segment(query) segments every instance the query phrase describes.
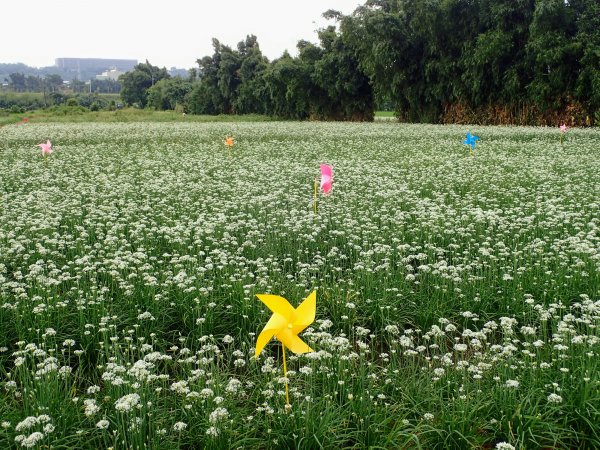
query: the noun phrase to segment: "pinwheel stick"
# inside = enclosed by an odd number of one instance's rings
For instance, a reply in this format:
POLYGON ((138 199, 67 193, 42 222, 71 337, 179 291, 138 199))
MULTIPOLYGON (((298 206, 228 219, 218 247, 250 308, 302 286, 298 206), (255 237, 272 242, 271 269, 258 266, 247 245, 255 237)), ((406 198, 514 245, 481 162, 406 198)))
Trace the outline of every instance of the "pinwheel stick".
MULTIPOLYGON (((316 216, 317 212, 317 188, 318 190, 317 184, 317 180, 315 177, 314 182, 314 196, 313 207, 314 213, 316 216)), ((284 354, 285 356, 285 353, 284 354)))
POLYGON ((290 408, 289 393, 288 383, 287 376, 287 370, 286 357, 285 346, 282 342, 283 356, 283 363, 284 373, 285 383, 286 403, 286 407, 290 408))

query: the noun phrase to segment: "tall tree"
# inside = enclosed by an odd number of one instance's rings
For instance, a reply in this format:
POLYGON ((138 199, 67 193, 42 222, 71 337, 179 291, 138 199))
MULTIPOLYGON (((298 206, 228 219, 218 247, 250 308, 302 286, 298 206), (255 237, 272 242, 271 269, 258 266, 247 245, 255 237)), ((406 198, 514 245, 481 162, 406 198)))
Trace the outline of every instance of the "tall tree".
POLYGON ((237 114, 254 113, 267 114, 269 108, 267 102, 268 96, 266 90, 264 75, 269 62, 262 54, 256 36, 252 35, 246 37, 245 41, 238 42, 238 50, 241 60, 238 71, 239 84, 233 100, 233 109, 237 114))
POLYGON ((564 0, 537 0, 530 28, 530 38, 528 43, 529 59, 533 68, 533 79, 528 88, 532 100, 542 109, 552 108, 556 109, 564 106, 569 95, 574 89, 580 67, 578 59, 579 45, 573 38, 576 34, 576 26, 572 10, 564 0))
POLYGON ((600 3, 596 0, 572 0, 568 3, 572 9, 577 30, 575 40, 580 49, 579 62, 581 66, 581 70, 578 75, 575 87, 575 97, 584 104, 586 105, 589 111, 593 111, 600 112, 600 3))
POLYGON ((26 84, 26 79, 24 74, 20 73, 11 73, 9 76, 9 84, 11 88, 12 89, 16 92, 22 92, 25 90, 26 84))
POLYGON ((57 74, 49 74, 44 78, 44 82, 45 84, 51 92, 56 92, 60 90, 63 86, 63 80, 61 76, 57 74))
MULTIPOLYGON (((326 94, 326 101, 322 108, 321 114, 323 118, 336 119, 372 120, 374 107, 374 96, 368 78, 360 69, 357 61, 352 50, 345 41, 343 35, 339 34, 334 26, 330 26, 320 30, 319 35, 322 51, 321 57, 314 64, 314 70, 313 79, 317 87, 323 90, 326 94)), ((340 16, 335 12, 330 11, 325 15, 335 18, 340 16)))
POLYGON ((159 110, 173 110, 179 105, 183 106, 185 102, 186 97, 192 88, 192 83, 189 81, 180 77, 176 77, 172 78, 167 78, 159 81, 149 88, 147 96, 148 100, 148 106, 152 107, 159 110))
POLYGON ((188 109, 195 114, 220 114, 224 112, 226 108, 226 100, 223 96, 219 87, 219 80, 218 73, 221 60, 221 44, 217 39, 213 39, 212 42, 214 51, 212 56, 206 56, 197 60, 199 66, 198 75, 199 79, 188 96, 188 109))
POLYGON ((154 84, 163 79, 170 77, 166 68, 161 68, 152 65, 147 61, 135 66, 133 71, 127 72, 119 77, 119 81, 121 85, 121 98, 128 104, 138 104, 141 108, 147 105, 147 92, 154 84))

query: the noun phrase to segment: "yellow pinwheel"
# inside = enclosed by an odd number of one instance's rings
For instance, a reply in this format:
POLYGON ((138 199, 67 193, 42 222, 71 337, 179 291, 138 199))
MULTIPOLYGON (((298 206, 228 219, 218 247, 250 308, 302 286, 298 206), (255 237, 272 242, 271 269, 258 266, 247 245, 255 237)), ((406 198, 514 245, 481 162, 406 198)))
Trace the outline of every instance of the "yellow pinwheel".
POLYGON ((276 337, 285 346, 295 353, 300 354, 314 351, 297 335, 314 322, 316 311, 316 291, 313 291, 297 308, 293 308, 291 304, 285 298, 276 295, 260 294, 256 296, 274 313, 258 337, 256 347, 255 356, 258 356, 272 337, 276 337))
MULTIPOLYGON (((267 323, 258 337, 256 345, 255 358, 259 355, 269 341, 275 336, 282 344, 284 368, 284 376, 287 377, 287 372, 285 351, 286 346, 296 354, 308 353, 313 351, 298 335, 314 321, 316 312, 316 291, 314 291, 295 309, 285 298, 276 295, 262 294, 257 294, 258 298, 274 313, 267 323)), ((288 386, 286 381, 286 404, 289 408, 289 399, 288 386)))

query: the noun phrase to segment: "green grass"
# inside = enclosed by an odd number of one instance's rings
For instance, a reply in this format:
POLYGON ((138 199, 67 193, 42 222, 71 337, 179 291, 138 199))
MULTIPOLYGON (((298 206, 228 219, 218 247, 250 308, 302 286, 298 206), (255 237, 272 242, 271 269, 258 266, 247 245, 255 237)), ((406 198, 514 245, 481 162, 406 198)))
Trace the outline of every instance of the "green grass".
POLYGON ((462 141, 467 130, 458 126, 423 126, 392 123, 201 122, 202 118, 130 110, 70 117, 33 117, 28 124, 1 127, 0 149, 0 448, 14 448, 41 436, 38 448, 297 448, 494 448, 503 441, 516 448, 600 448, 600 288, 599 253, 600 133, 593 129, 571 129, 561 146, 559 130, 543 128, 470 127, 480 138, 472 158, 462 141), (301 336, 316 352, 287 357, 291 407, 286 409, 281 346, 275 339, 254 359, 255 339, 272 315, 255 294, 280 294, 296 306, 317 288, 317 319, 301 336), (321 163, 333 164, 334 182, 332 195, 318 195, 318 214, 313 214, 313 184, 321 163), (56 151, 45 159, 36 144, 51 138, 56 151), (236 136, 232 150, 223 145, 225 135, 236 136))
POLYGON ((98 122, 102 123, 127 122, 224 122, 256 122, 273 121, 274 119, 269 117, 255 114, 239 115, 184 115, 171 111, 155 111, 147 109, 126 108, 114 111, 84 111, 79 108, 61 106, 54 111, 48 110, 40 110, 19 114, 13 114, 6 116, 0 116, 0 123, 14 123, 26 117, 33 123, 75 123, 98 122))
POLYGON ((20 114, 11 114, 5 113, 7 114, 0 114, 0 127, 8 125, 17 123, 21 121, 24 115, 20 114))

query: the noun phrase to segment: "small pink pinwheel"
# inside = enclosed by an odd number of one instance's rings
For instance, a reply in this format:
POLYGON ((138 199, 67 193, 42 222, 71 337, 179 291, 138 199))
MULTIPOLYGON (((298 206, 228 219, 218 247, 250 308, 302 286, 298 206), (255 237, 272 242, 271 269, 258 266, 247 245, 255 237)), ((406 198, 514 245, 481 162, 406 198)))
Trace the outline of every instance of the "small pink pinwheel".
POLYGON ((50 140, 46 140, 48 141, 45 143, 38 144, 38 145, 42 150, 42 154, 45 156, 52 153, 53 151, 52 145, 50 140))
POLYGON ((560 133, 561 131, 560 137, 560 141, 562 147, 563 144, 563 137, 566 132, 567 132, 568 128, 566 125, 566 124, 563 123, 559 128, 560 128, 560 133))
POLYGON ((333 178, 332 177, 332 166, 327 164, 320 164, 321 174, 321 180, 320 187, 323 193, 327 194, 331 191, 332 187, 333 178))

